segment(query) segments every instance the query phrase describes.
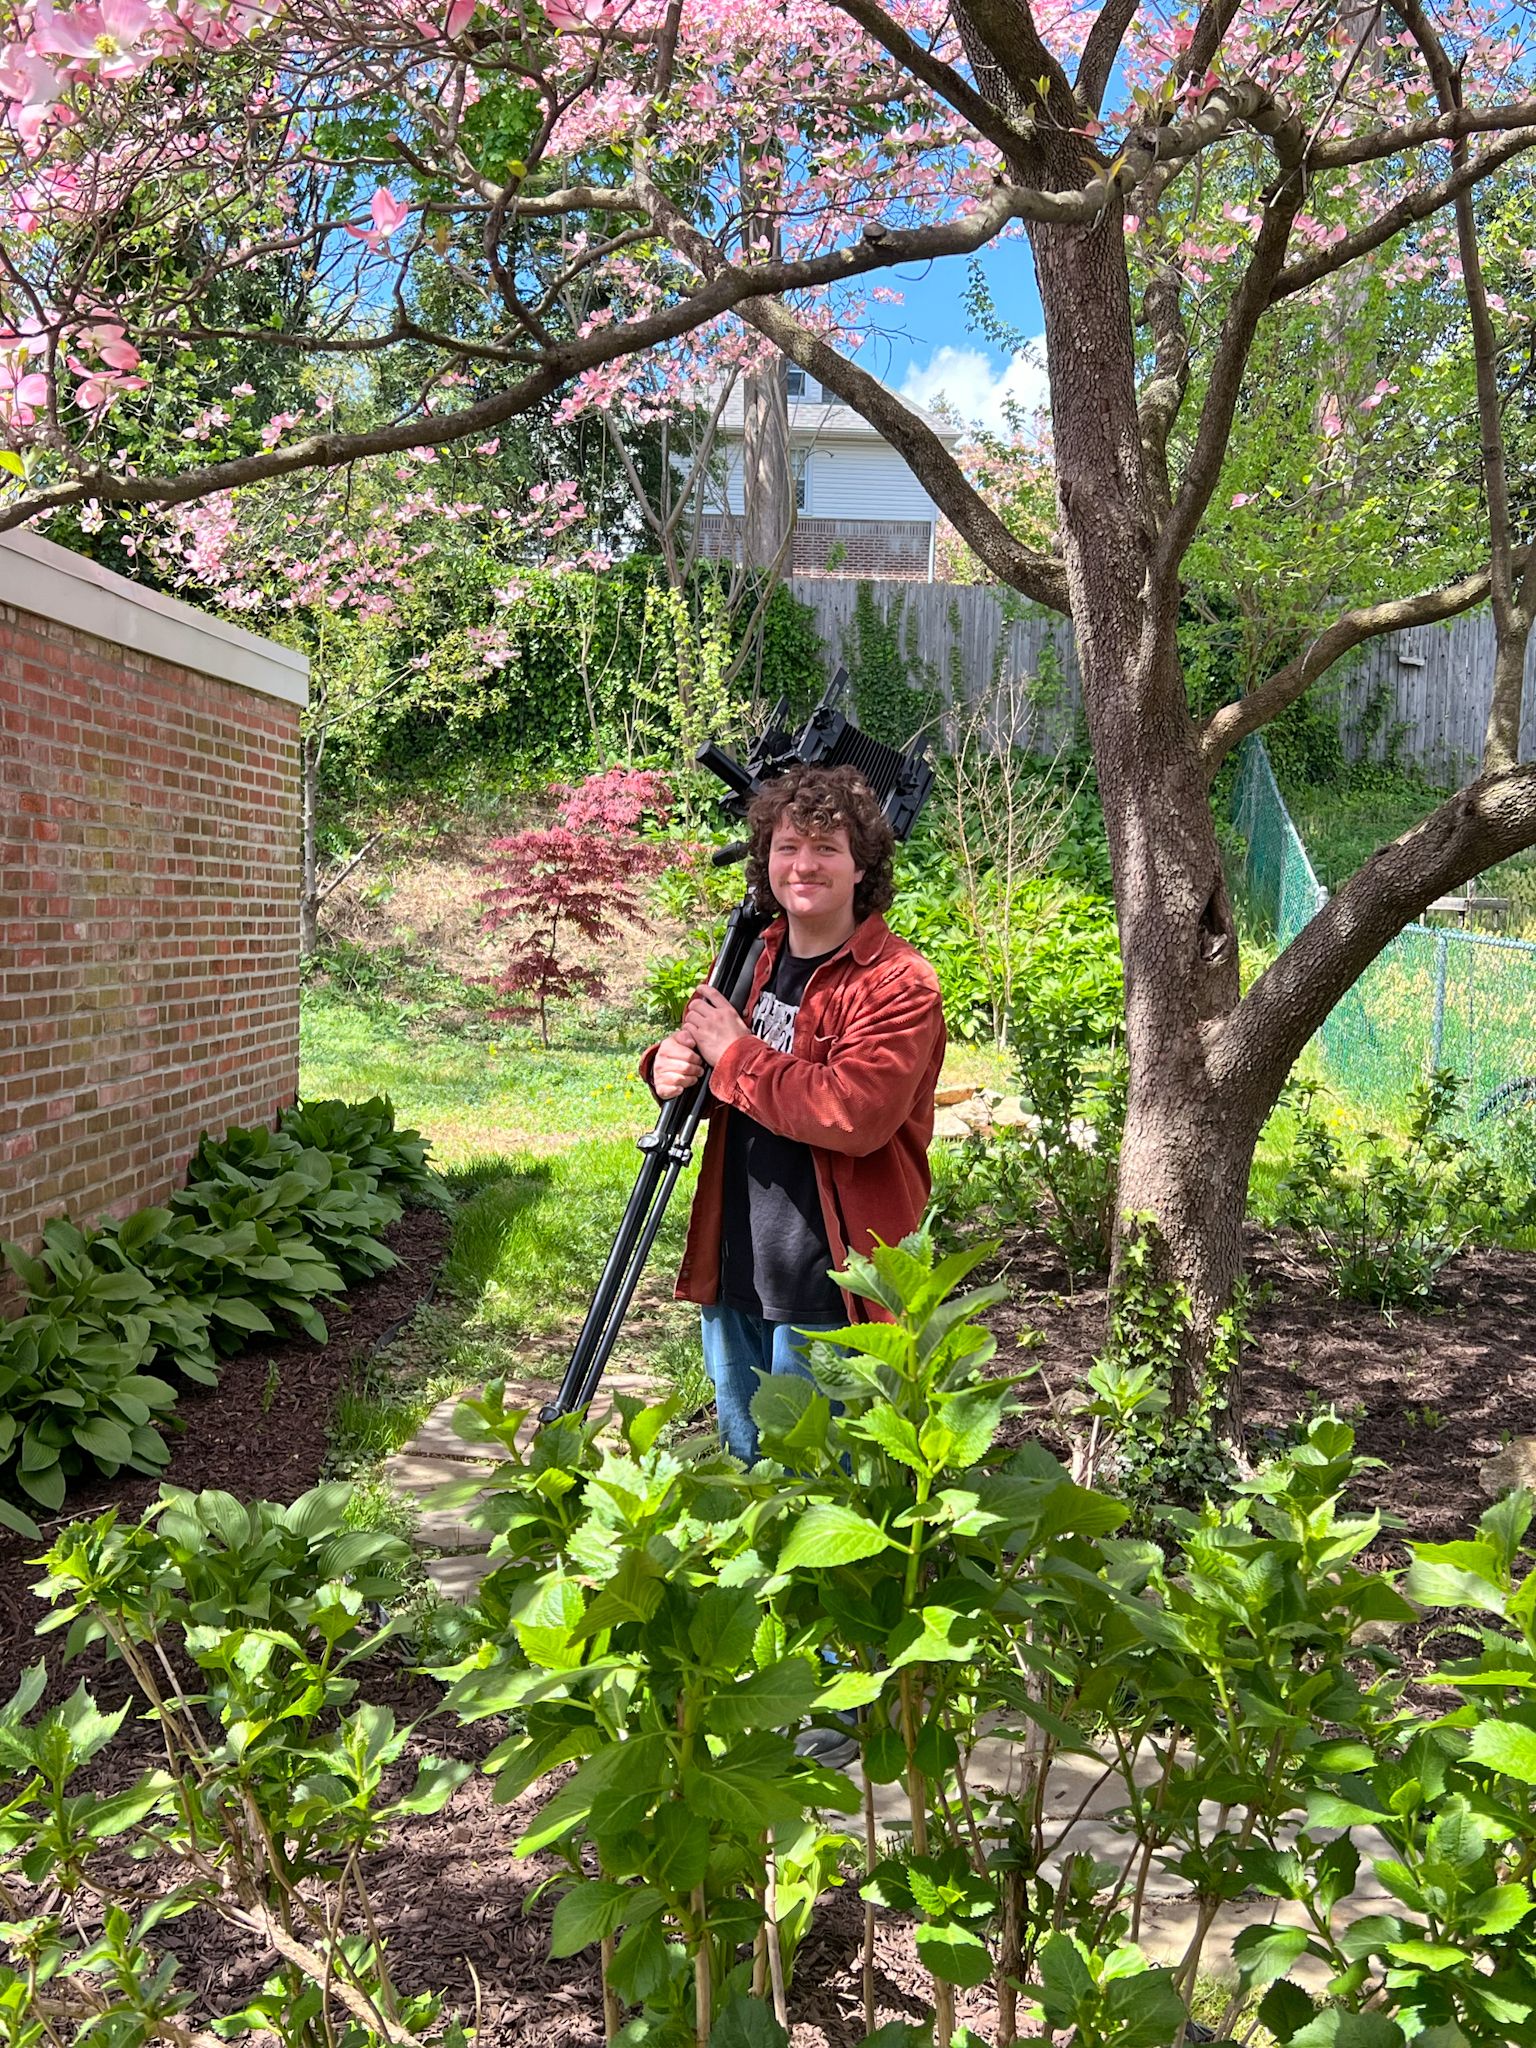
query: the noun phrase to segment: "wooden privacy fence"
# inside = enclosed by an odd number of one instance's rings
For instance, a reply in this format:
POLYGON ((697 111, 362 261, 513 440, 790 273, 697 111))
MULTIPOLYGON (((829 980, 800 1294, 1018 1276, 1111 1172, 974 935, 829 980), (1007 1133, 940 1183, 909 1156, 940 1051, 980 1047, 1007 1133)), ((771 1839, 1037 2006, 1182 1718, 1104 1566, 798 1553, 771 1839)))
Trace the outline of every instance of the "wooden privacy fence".
MULTIPOLYGON (((852 646, 860 591, 866 591, 881 617, 895 629, 913 681, 935 679, 948 690, 958 682, 971 702, 999 683, 1036 681, 1023 691, 1018 742, 1048 753, 1073 735, 1081 702, 1075 647, 1068 622, 993 586, 925 584, 887 580, 794 577, 788 587, 811 610, 830 661, 846 658, 852 646)), ((1493 629, 1486 611, 1469 614, 1444 625, 1384 637, 1357 651, 1315 687, 1335 697, 1346 756, 1382 758, 1390 751, 1440 785, 1455 785, 1476 770, 1491 691, 1493 629)), ((1521 757, 1536 758, 1536 644, 1528 652, 1521 757)))
POLYGON ((831 666, 852 653, 860 592, 867 592, 884 622, 894 628, 913 683, 935 681, 953 697, 961 690, 972 704, 999 683, 1035 681, 1024 693, 1014 740, 1036 751, 1050 753, 1073 736, 1081 703, 1076 651, 1069 622, 994 587, 828 578, 794 577, 788 582, 792 594, 811 609, 831 666))
MULTIPOLYGON (((1392 750, 1400 761, 1417 765, 1433 783, 1457 786, 1477 773, 1490 701, 1494 645, 1491 614, 1478 610, 1439 627, 1420 628, 1370 643, 1328 677, 1338 692, 1343 743, 1347 757, 1382 759, 1392 750)), ((1536 639, 1527 650, 1520 758, 1536 758, 1536 639)))

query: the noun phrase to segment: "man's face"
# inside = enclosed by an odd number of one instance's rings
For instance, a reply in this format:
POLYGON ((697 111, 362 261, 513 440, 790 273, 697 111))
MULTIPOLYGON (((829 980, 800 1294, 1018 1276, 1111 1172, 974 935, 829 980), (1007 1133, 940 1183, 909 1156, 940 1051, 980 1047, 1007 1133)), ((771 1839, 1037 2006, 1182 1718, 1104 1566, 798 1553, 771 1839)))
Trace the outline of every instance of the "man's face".
POLYGON ((774 897, 787 913, 797 918, 834 919, 851 910, 855 888, 865 872, 855 865, 845 827, 808 831, 786 814, 775 826, 769 849, 769 882, 774 897))

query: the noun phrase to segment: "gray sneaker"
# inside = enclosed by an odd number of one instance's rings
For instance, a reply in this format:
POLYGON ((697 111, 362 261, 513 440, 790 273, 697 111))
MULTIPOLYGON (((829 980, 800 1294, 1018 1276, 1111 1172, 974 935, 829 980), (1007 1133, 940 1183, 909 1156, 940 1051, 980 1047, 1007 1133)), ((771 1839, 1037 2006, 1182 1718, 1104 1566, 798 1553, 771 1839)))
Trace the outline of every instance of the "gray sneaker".
POLYGON ((855 1723, 851 1714, 837 1717, 840 1725, 831 1726, 810 1725, 802 1729, 794 1740, 795 1755, 818 1765, 841 1770, 858 1759, 861 1745, 853 1731, 855 1723))

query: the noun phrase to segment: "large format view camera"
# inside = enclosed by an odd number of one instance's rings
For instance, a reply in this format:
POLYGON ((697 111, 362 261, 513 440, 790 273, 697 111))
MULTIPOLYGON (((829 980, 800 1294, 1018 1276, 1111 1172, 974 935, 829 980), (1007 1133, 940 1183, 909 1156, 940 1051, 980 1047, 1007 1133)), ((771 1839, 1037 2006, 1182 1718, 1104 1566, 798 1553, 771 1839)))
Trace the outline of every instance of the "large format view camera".
MULTIPOLYGON (((728 817, 741 819, 759 790, 796 765, 854 767, 872 787, 899 843, 909 835, 935 779, 920 737, 901 752, 869 737, 839 708, 849 678, 840 666, 823 699, 797 733, 786 730, 787 702, 781 699, 743 764, 712 743, 701 749, 697 759, 727 786, 720 805, 728 817)), ((694 1138, 708 1098, 708 1072, 690 1090, 664 1105, 653 1130, 638 1141, 644 1160, 558 1392, 540 1414, 543 1422, 587 1407, 595 1394, 679 1176, 691 1159, 694 1138)), ((767 919, 748 894, 732 914, 708 983, 744 1013, 767 919)), ((719 866, 744 857, 748 846, 741 840, 721 848, 713 858, 719 866)))

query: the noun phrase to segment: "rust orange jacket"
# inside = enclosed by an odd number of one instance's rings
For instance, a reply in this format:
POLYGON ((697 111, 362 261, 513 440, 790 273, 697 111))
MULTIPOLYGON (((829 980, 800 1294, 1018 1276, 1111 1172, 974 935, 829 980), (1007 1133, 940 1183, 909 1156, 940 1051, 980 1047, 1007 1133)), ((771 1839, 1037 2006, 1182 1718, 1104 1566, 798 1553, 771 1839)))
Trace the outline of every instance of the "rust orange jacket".
MULTIPOLYGON (((934 1119, 934 1095, 946 1043, 938 978, 923 956, 874 914, 861 922, 841 949, 815 969, 802 995, 791 1052, 780 1054, 750 1034, 732 1041, 711 1074, 712 1111, 676 1292, 678 1298, 708 1305, 717 1299, 720 1271, 725 1132, 730 1110, 740 1109, 771 1130, 810 1146, 833 1265, 840 1267, 848 1250, 868 1253, 874 1236, 894 1244, 919 1225, 931 1190, 928 1154, 934 1119)), ((747 1005, 749 1015, 787 937, 781 917, 768 926, 747 1005)), ((845 1295, 851 1319, 886 1319, 883 1309, 845 1295)), ((655 1046, 642 1057, 640 1072, 649 1084, 655 1046)))

